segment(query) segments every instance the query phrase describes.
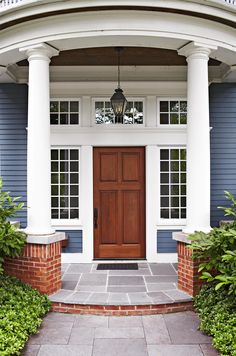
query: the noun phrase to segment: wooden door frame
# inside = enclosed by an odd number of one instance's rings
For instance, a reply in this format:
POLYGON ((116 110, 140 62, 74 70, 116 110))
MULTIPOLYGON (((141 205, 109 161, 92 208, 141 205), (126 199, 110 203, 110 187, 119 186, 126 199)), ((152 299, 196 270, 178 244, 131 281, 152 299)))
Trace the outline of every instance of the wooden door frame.
POLYGON ((144 184, 143 191, 144 195, 143 208, 143 218, 144 224, 143 239, 143 255, 144 257, 139 258, 133 257, 135 258, 123 258, 125 257, 117 258, 101 258, 95 257, 95 252, 96 246, 95 242, 95 238, 94 219, 93 222, 93 259, 96 260, 133 260, 135 259, 146 260, 146 249, 147 245, 146 226, 146 174, 146 147, 141 145, 140 146, 136 145, 132 146, 94 146, 93 149, 93 202, 93 213, 95 208, 94 201, 94 196, 95 196, 94 192, 95 188, 94 169, 94 152, 95 150, 100 148, 109 149, 109 148, 113 149, 117 148, 118 149, 122 149, 143 148, 144 152, 143 160, 144 180, 144 184))

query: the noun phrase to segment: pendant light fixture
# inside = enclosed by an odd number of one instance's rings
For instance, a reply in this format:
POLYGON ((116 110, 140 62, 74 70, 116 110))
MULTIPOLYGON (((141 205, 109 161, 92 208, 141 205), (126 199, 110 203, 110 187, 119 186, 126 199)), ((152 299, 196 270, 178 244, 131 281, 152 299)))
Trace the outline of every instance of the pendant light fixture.
POLYGON ((127 101, 123 93, 123 91, 120 87, 120 55, 123 49, 122 47, 116 47, 115 50, 117 51, 118 67, 118 85, 116 90, 115 88, 115 92, 110 99, 112 108, 115 115, 115 123, 119 123, 122 124, 127 101))

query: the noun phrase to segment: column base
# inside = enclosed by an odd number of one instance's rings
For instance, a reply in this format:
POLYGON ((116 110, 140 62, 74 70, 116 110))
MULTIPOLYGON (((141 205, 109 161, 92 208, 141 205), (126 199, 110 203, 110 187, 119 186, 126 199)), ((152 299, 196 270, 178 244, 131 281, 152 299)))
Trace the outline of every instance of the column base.
POLYGON ((31 236, 28 237, 27 242, 20 257, 16 258, 6 258, 4 262, 4 272, 9 275, 16 277, 25 283, 29 284, 43 294, 51 294, 61 289, 61 242, 65 237, 65 233, 56 233, 51 236, 51 242, 48 234, 47 241, 44 236, 40 236, 43 241, 37 241, 41 239, 38 235, 36 240, 34 242, 31 236))

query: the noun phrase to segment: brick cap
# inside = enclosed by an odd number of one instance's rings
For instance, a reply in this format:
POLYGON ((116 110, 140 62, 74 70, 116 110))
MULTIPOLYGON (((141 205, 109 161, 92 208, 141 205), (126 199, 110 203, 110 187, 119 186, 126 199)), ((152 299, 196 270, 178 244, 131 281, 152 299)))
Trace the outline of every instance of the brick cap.
POLYGON ((188 233, 180 232, 173 232, 172 235, 172 239, 176 241, 181 242, 188 244, 191 244, 191 240, 188 239, 189 234, 188 233))
POLYGON ((61 241, 66 239, 66 234, 63 232, 55 232, 54 234, 46 235, 28 235, 27 238, 27 243, 30 244, 43 244, 48 245, 56 242, 61 241))

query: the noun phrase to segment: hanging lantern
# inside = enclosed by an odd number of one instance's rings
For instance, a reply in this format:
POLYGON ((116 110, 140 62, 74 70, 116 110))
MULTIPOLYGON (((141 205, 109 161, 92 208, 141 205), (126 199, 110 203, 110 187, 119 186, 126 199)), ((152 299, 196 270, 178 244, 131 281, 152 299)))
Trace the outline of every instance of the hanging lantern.
POLYGON ((123 49, 124 48, 118 47, 116 49, 118 56, 118 87, 119 88, 115 89, 115 92, 110 99, 112 108, 115 115, 115 123, 123 123, 123 119, 125 110, 126 109, 127 101, 123 93, 123 91, 120 87, 120 54, 123 49))

